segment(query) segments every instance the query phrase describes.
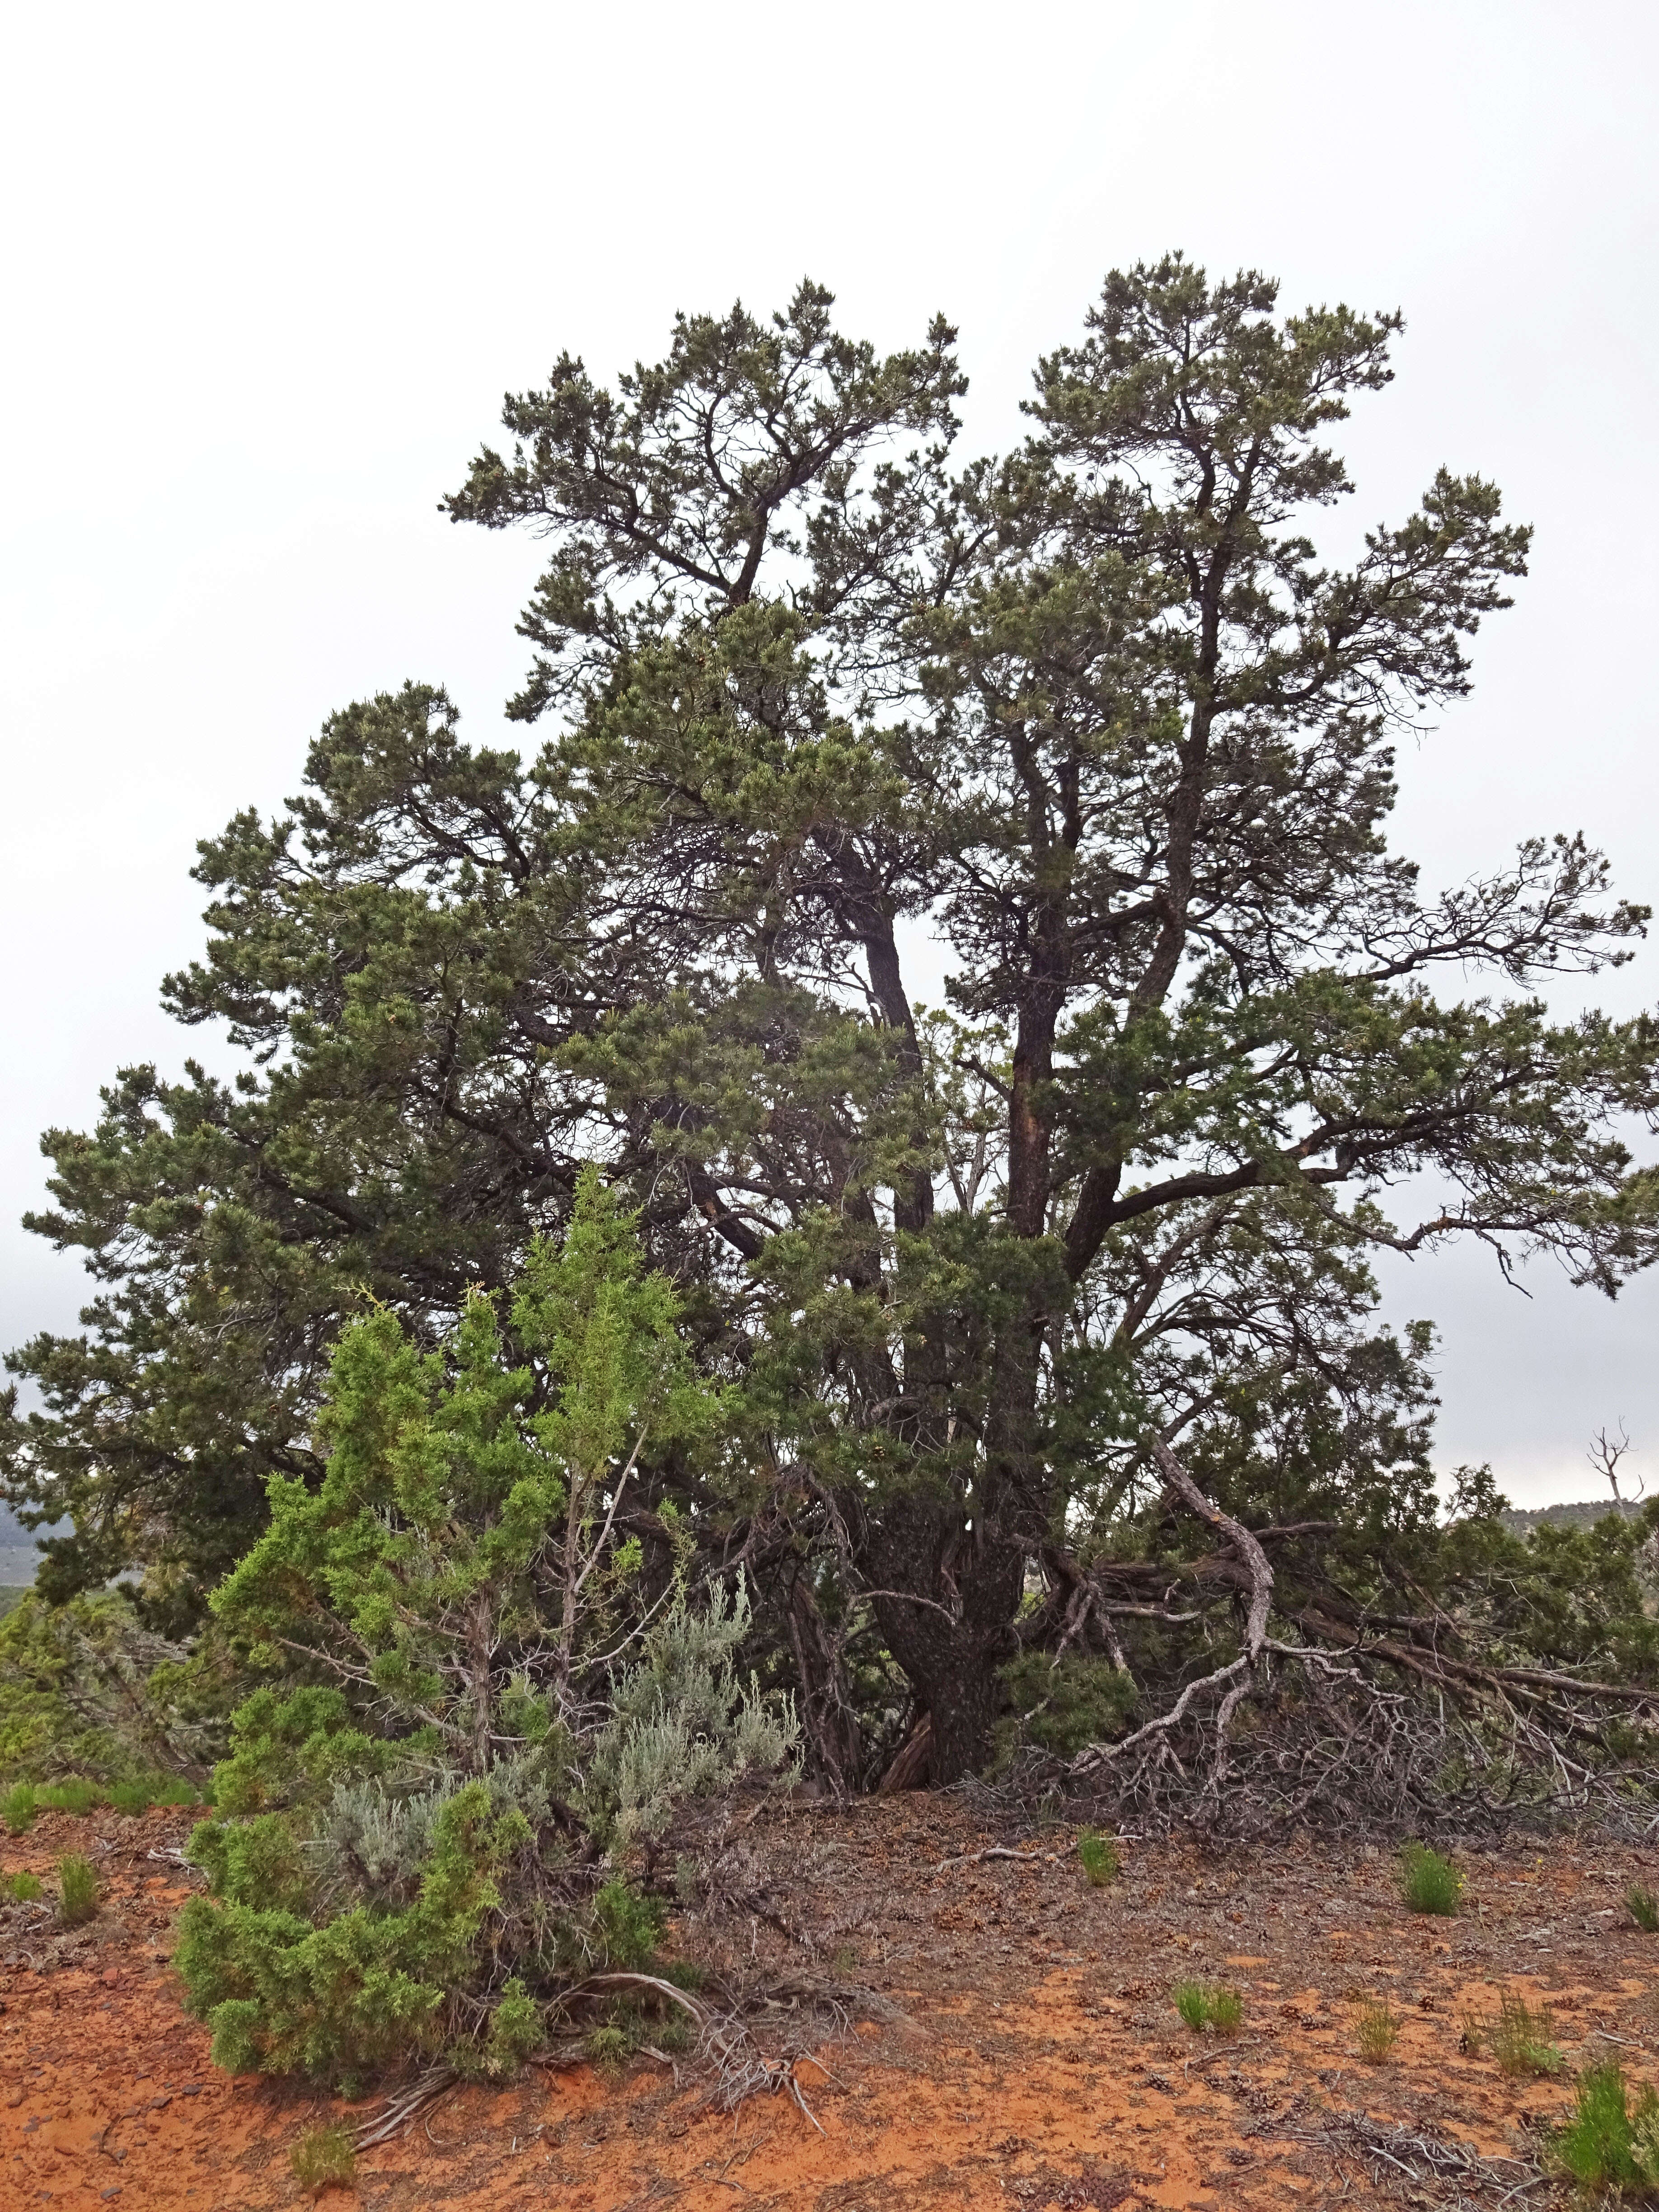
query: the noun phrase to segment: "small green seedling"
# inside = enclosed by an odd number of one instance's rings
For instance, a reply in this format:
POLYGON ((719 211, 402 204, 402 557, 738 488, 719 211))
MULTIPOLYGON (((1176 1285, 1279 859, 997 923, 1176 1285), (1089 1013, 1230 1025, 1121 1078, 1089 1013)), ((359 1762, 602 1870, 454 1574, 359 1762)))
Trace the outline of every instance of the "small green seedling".
POLYGON ((1454 1916, 1457 1911, 1462 1885, 1462 1873, 1443 1855, 1420 1843, 1407 1843, 1401 1851, 1401 1886, 1404 1900, 1412 1911, 1443 1917, 1454 1916))
POLYGON ((92 1919, 99 1911, 99 1893, 95 1872, 90 1862, 81 1854, 66 1854, 59 1861, 60 1915, 65 1925, 76 1925, 92 1919))
POLYGON ((1186 2026, 1195 2033, 1210 2029, 1229 2034, 1237 2029, 1243 2020, 1243 2001, 1238 1992, 1228 1987, 1196 1981, 1184 1981, 1176 1984, 1172 1996, 1176 2011, 1186 2026))
POLYGON ((1106 1887, 1116 1879, 1120 1869, 1119 1853, 1115 1839, 1086 1828, 1079 1836, 1077 1847, 1079 1860, 1090 1884, 1094 1887, 1106 1887))
POLYGON ((1659 1899, 1644 1887, 1637 1883, 1626 1892, 1626 1902, 1632 1918, 1638 1929, 1648 1934, 1659 1933, 1659 1899))
POLYGON ((602 2075, 614 2076, 621 2071, 634 2047, 632 2039, 624 2028, 613 2022, 595 2027, 587 2037, 586 2047, 589 2060, 602 2075))
POLYGON ((0 1799, 0 1815, 12 1836, 19 1836, 26 1832, 34 1820, 38 1809, 34 1788, 27 1783, 19 1783, 9 1789, 0 1799))
POLYGON ((1501 2071, 1512 2077, 1554 2075, 1563 2070, 1564 2060, 1553 2040, 1553 2019, 1547 2005, 1534 2009, 1519 1996, 1506 1992, 1501 1998, 1498 2019, 1489 2030, 1493 2053, 1501 2071))
POLYGON ((1383 2002, 1374 2002, 1364 2004, 1358 2012, 1356 2031, 1361 2057, 1370 2063, 1381 2063, 1389 2057, 1399 2033, 1399 2022, 1383 2002))
POLYGON ((290 2166, 299 2186, 315 2192, 332 2184, 349 2186, 356 2175, 356 2151, 349 2131, 343 2124, 334 2124, 309 2130, 297 2140, 290 2153, 290 2166))
POLYGON ((44 1895, 44 1887, 38 1876, 28 1870, 19 1870, 6 1879, 3 1884, 4 1893, 14 1902, 32 1902, 40 1900, 44 1895))

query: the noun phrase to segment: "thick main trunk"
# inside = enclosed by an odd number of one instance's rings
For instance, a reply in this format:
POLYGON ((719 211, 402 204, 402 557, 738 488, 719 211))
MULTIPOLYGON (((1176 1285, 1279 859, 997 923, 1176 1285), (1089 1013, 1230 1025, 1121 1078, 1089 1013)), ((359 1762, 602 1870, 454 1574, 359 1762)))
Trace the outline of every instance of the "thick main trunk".
POLYGON ((982 1649, 974 1654, 972 1662, 951 1674, 937 1687, 930 1701, 931 1734, 930 1780, 936 1784, 949 1784, 981 1770, 988 1756, 992 1728, 997 1716, 1000 1696, 995 1660, 982 1649))
POLYGON ((957 1780, 984 1765, 998 1704, 997 1670, 1013 1651, 1012 1631, 1023 1584, 1023 1554, 989 1540, 975 1530, 964 1540, 955 1499, 913 1494, 889 1500, 868 1527, 865 1566, 880 1595, 874 1602, 883 1634, 932 1721, 927 1780, 937 1784, 957 1780))
POLYGON ((948 1784, 981 1770, 987 1760, 1000 1698, 998 1669, 1012 1649, 1007 1634, 970 1635, 935 1615, 936 1634, 919 1639, 899 1619, 907 1607, 892 1603, 878 1608, 890 1645, 914 1686, 930 1722, 925 1780, 933 1785, 948 1784))

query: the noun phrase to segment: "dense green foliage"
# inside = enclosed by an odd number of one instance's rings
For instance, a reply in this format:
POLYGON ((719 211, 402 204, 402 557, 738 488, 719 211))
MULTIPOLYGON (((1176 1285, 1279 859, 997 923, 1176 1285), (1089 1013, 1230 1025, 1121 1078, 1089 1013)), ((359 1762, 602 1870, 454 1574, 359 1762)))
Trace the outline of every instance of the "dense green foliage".
MULTIPOLYGON (((1238 1560, 1164 1505, 1149 1440, 1176 1437, 1201 1491, 1272 1540, 1277 1630, 1420 1678, 1470 1650, 1654 1682, 1635 1532, 1548 1532, 1507 1549, 1489 1495, 1439 1533, 1429 1469, 1429 1331, 1380 1329, 1369 1255, 1475 1235, 1510 1259, 1546 1250, 1607 1294, 1654 1256, 1656 1186, 1621 1133, 1659 1105, 1659 1039, 1650 1020, 1552 1022, 1530 981, 1624 958, 1644 923, 1580 840, 1537 836, 1497 874, 1431 896, 1385 842, 1396 739, 1468 688, 1468 641, 1524 571, 1528 538, 1483 477, 1438 471, 1417 511, 1333 566, 1310 533, 1350 486, 1328 438, 1354 397, 1382 390, 1398 317, 1323 307, 1284 318, 1259 275, 1213 283, 1177 256, 1109 277, 1079 340, 1039 362, 1024 443, 1003 460, 951 461, 961 376, 946 325, 888 359, 834 331, 828 294, 805 284, 781 315, 681 318, 666 358, 603 386, 571 356, 506 410, 512 452, 483 451, 448 505, 457 521, 538 532, 548 562, 521 623, 535 661, 512 714, 541 732, 531 753, 465 745, 443 692, 415 682, 330 717, 287 817, 240 815, 201 848, 210 946, 167 990, 181 1022, 226 1024, 248 1060, 237 1080, 123 1071, 92 1133, 51 1133, 55 1207, 33 1225, 86 1255, 100 1285, 80 1336, 36 1338, 13 1363, 43 1395, 3 1437, 8 1494, 76 1520, 42 1576, 55 1599, 138 1561, 153 1625, 189 1624, 224 1575, 254 1635, 308 1643, 280 1621, 289 1572, 313 1573, 359 1435, 321 1404, 337 1343, 434 1411, 431 1359, 460 1357, 481 1438, 552 1417, 514 1384, 526 1290, 599 1162, 681 1302, 684 1378, 720 1401, 719 1447, 644 1423, 628 1498, 534 1577, 513 1514, 438 1565, 412 1461, 386 1492, 410 1507, 394 1554, 362 1527, 337 1631, 433 1757, 459 1759, 469 1723, 427 1692, 452 1676, 468 1577, 504 1577, 498 1623, 509 1644, 570 1633, 569 1577, 586 1575, 599 1644, 634 1574, 742 1559, 755 1589, 754 1656, 799 1695, 815 1765, 836 1787, 870 1782, 903 1740, 936 1778, 981 1763, 1004 1709, 1031 1712, 1030 1666, 1066 1658, 1031 1739, 1052 1759, 1146 1716, 1237 1642, 1238 1560), (942 951, 948 1007, 924 1009, 909 963, 925 931, 942 951), (376 1613, 418 1572, 449 1613, 376 1613), (1152 1617, 1152 1598, 1179 1587, 1187 1620, 1152 1617)), ((297 1717, 307 1660, 260 1723, 321 1787, 357 1723, 297 1717)), ((1615 1766, 1631 1747, 1626 1721, 1579 1731, 1576 1756, 1615 1766)))
POLYGON ((202 1777, 218 1736, 223 1702, 219 1668, 212 1653, 190 1654, 143 1626, 125 1589, 94 1592, 55 1607, 32 1591, 0 1623, 0 1773, 28 1783, 52 1784, 73 1776, 99 1786, 93 1795, 100 1802, 118 1786, 146 1784, 167 1775, 202 1777))
POLYGON ((532 1243, 511 1304, 511 1342, 489 1297, 470 1297, 451 1346, 422 1353, 393 1314, 374 1309, 342 1334, 317 1434, 325 1470, 317 1488, 274 1473, 268 1528, 212 1598, 215 1613, 276 1678, 246 1698, 215 1778, 216 1814, 191 1839, 214 1893, 185 1906, 176 1963, 220 2063, 358 2083, 418 2052, 494 2075, 513 2070, 547 2035, 547 2007, 599 1966, 645 1964, 662 1929, 661 1905, 629 1887, 629 1850, 664 1834, 679 1802, 777 1769, 788 1752, 793 1723, 737 1677, 733 1656, 749 1620, 746 1597, 690 1605, 672 1516, 658 1523, 654 1577, 641 1541, 605 1542, 647 1433, 687 1444, 711 1426, 716 1403, 687 1370, 669 1285, 641 1269, 629 1219, 588 1172, 562 1243, 532 1243))
POLYGON ((1650 2086, 1640 2085, 1632 2100, 1617 2060, 1586 2068, 1577 2082, 1573 2115, 1554 2137, 1553 2150, 1561 2169, 1586 2190, 1606 2191, 1645 2198, 1659 2188, 1659 2096, 1650 2086))

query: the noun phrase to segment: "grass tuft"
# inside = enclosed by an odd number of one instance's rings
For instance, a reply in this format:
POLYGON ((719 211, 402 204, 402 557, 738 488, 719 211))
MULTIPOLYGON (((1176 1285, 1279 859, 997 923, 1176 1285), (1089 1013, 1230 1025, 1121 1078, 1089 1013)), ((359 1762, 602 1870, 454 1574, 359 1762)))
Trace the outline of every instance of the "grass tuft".
POLYGON ((1400 1871, 1401 1894, 1410 1911, 1447 1917, 1456 1914, 1462 1886, 1462 1875, 1450 1862, 1433 1849, 1416 1842, 1409 1842, 1401 1848, 1400 1871))
POLYGON ((290 2166, 299 2186, 314 2191, 333 2184, 350 2185, 356 2175, 356 2150, 349 2130, 341 2124, 331 2124, 307 2130, 296 2142, 290 2153, 290 2166))
POLYGON ((0 1817, 14 1837, 26 1832, 40 1813, 56 1809, 79 1817, 106 1803, 124 1814, 140 1815, 155 1805, 186 1806, 200 1802, 200 1794, 190 1783, 174 1776, 155 1775, 106 1785, 76 1775, 54 1784, 17 1783, 0 1796, 0 1817))
POLYGON ((1079 1837, 1077 1847, 1079 1857, 1090 1884, 1094 1887, 1106 1887, 1116 1879, 1120 1869, 1119 1853, 1115 1839, 1091 1829, 1085 1829, 1079 1837))
POLYGON ((1389 2057, 1398 2036, 1400 2023, 1383 2002, 1371 2002, 1364 2005, 1359 2011, 1357 2021, 1357 2038, 1362 2059, 1370 2063, 1381 2063, 1389 2057))
POLYGON ((1193 1980, 1178 1983, 1172 1992, 1175 2007, 1184 2024, 1195 2033, 1209 2029, 1224 2033, 1234 2033, 1242 2023, 1243 2009, 1241 1995, 1231 1987, 1193 1980))
POLYGON ((44 1895, 44 1887, 38 1876, 28 1870, 19 1870, 5 1879, 0 1888, 3 1888, 4 1894, 15 1902, 32 1902, 40 1900, 44 1895))
POLYGON ((1564 2059, 1553 2039, 1553 2020, 1547 2005, 1534 2008, 1520 1996, 1507 1992, 1501 1997, 1498 2018, 1489 2032, 1494 2057, 1502 2072, 1511 2077, 1557 2075, 1563 2069, 1564 2059))
POLYGON ((107 1792, 107 1802, 117 1812, 139 1817, 155 1806, 191 1806, 199 1802, 199 1793, 187 1782, 178 1777, 154 1776, 112 1784, 107 1792))
POLYGON ((1615 2061, 1587 2068, 1577 2081, 1574 2113, 1552 2140, 1554 2162, 1584 2189, 1642 2194, 1659 2185, 1659 2095, 1650 2087, 1640 2087, 1632 2107, 1621 2069, 1615 2061))
POLYGON ((1652 1934, 1659 1931, 1659 1899, 1640 1884, 1635 1884, 1626 1892, 1626 1903, 1633 1923, 1644 1933, 1652 1934))
POLYGON ((77 1817, 84 1816, 106 1798, 106 1793, 100 1785, 82 1777, 71 1777, 59 1783, 36 1786, 34 1792, 37 1808, 59 1810, 77 1817))
POLYGON ((99 1891, 95 1872, 90 1862, 82 1854, 66 1854, 58 1862, 61 1917, 65 1925, 77 1925, 93 1918, 99 1910, 99 1891))

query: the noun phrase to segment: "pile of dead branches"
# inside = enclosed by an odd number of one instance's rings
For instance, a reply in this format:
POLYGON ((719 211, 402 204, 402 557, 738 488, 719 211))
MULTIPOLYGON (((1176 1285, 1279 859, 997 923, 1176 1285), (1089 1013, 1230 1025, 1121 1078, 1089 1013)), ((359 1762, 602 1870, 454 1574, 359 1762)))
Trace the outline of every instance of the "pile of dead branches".
POLYGON ((1182 1824, 1242 1836, 1361 1816, 1382 1830, 1497 1826, 1525 1818, 1589 1817, 1613 1830, 1645 1832, 1656 1819, 1650 1729, 1659 1729, 1659 1688, 1482 1658, 1468 1651, 1459 1623, 1443 1611, 1382 1620, 1301 1570, 1293 1595, 1281 1591, 1272 1554, 1325 1532, 1330 1523, 1248 1528, 1205 1496, 1164 1442, 1152 1445, 1169 1500, 1196 1516, 1223 1540, 1216 1552, 1184 1563, 1111 1561, 1085 1571, 1056 1550, 1048 1554, 1061 1613, 1057 1656, 1094 1634, 1127 1669, 1119 1624, 1151 1621, 1170 1628, 1203 1621, 1224 1649, 1216 1663, 1166 1687, 1153 1714, 1116 1739, 1091 1744, 1049 1777, 1143 1829, 1182 1824), (1204 1610, 1220 1592, 1225 1607, 1218 1632, 1204 1610))

